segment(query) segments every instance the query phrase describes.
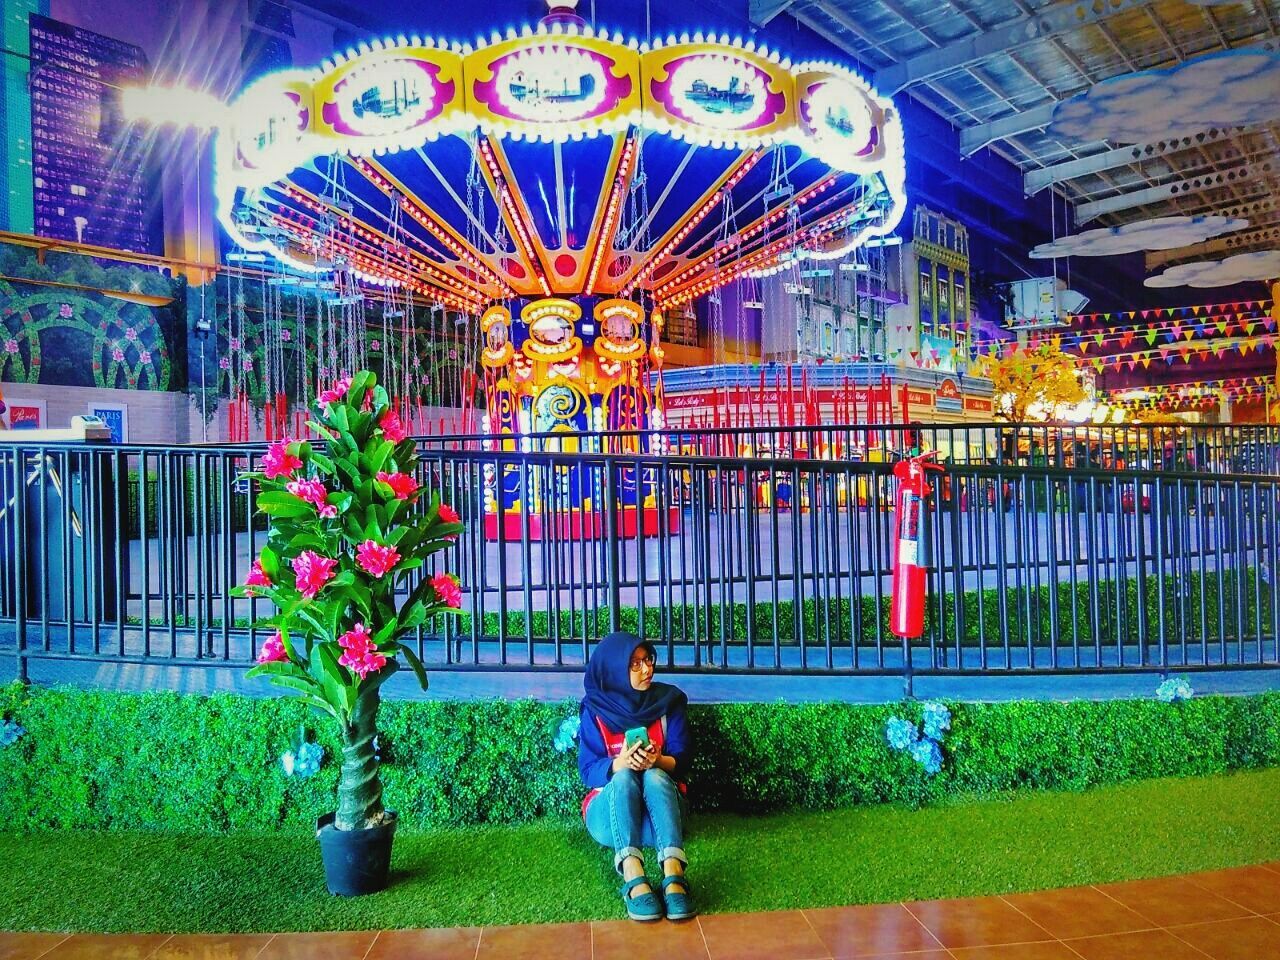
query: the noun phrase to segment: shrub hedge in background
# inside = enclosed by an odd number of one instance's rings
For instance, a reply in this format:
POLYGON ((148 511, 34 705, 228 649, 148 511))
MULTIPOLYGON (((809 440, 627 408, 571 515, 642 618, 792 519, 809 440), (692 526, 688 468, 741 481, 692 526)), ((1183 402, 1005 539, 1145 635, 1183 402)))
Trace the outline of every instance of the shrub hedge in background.
MULTIPOLYGON (((920 705, 761 704, 693 706, 690 718, 698 751, 689 788, 695 809, 758 812, 789 807, 821 809, 866 803, 894 802, 917 805, 955 795, 982 794, 1024 787, 1074 789, 1138 778, 1204 774, 1280 764, 1280 692, 1240 698, 1206 697, 1172 705, 1153 700, 955 704, 943 771, 931 778, 907 755, 887 748, 884 723, 894 713, 918 719, 920 705)), ((138 694, 12 685, 0 687, 0 712, 24 726, 27 735, 0 751, 0 831, 78 828, 195 831, 310 831, 318 815, 331 809, 337 769, 332 733, 295 700, 157 693, 138 694), (292 746, 302 724, 327 750, 320 773, 306 781, 283 776, 279 754, 292 746)), ((576 815, 582 794, 574 753, 555 752, 552 735, 576 704, 505 701, 393 702, 384 703, 380 737, 386 798, 408 828, 525 821, 548 815, 576 815)))
MULTIPOLYGON (((1074 584, 1068 578, 1051 585, 974 589, 943 595, 945 626, 943 634, 949 643, 1000 645, 1002 615, 1013 646, 1047 646, 1055 635, 1059 646, 1082 644, 1114 647, 1118 639, 1132 645, 1144 634, 1151 645, 1157 643, 1161 618, 1169 646, 1176 646, 1175 637, 1197 642, 1203 634, 1213 643, 1223 637, 1244 636, 1249 643, 1260 634, 1268 646, 1274 643, 1272 625, 1280 597, 1255 567, 1244 567, 1214 572, 1104 579, 1091 584, 1083 575, 1074 584)), ((671 604, 664 609, 654 606, 644 609, 643 625, 636 606, 619 608, 619 628, 658 641, 669 635, 696 637, 713 643, 746 641, 749 613, 754 642, 769 646, 775 638, 786 646, 830 634, 834 642, 875 644, 878 608, 881 642, 897 645, 889 629, 890 598, 887 589, 882 596, 804 598, 798 605, 791 599, 755 603, 671 604)), ((506 614, 506 636, 519 643, 526 635, 526 618, 534 638, 600 635, 611 631, 608 606, 533 612, 511 611, 506 614)), ((500 613, 487 612, 481 618, 482 634, 490 639, 499 635, 500 613)), ((925 646, 938 616, 936 596, 925 609, 925 646)), ((470 636, 472 617, 464 611, 455 628, 458 635, 470 636)))

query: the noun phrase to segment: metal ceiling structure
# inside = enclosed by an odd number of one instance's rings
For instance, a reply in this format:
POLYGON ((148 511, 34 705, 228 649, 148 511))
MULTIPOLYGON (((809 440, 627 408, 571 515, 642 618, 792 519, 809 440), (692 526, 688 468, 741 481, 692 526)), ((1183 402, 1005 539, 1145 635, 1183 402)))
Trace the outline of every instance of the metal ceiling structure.
POLYGON ((1280 49, 1280 0, 1240 0, 1236 3, 1205 0, 968 0, 751 0, 752 21, 760 25, 780 15, 790 16, 858 58, 872 72, 871 81, 883 95, 905 92, 958 127, 965 156, 987 147, 1021 168, 1027 196, 1050 188, 1074 206, 1076 224, 1117 225, 1155 217, 1229 212, 1250 218, 1250 230, 1206 244, 1148 255, 1149 269, 1199 257, 1208 252, 1223 254, 1275 248, 1280 234, 1280 204, 1272 200, 1280 183, 1280 122, 1242 129, 1208 130, 1195 136, 1133 146, 1099 142, 1064 142, 1045 133, 1056 105, 1108 79, 1137 71, 1170 67, 1204 54, 1239 48, 1280 49))

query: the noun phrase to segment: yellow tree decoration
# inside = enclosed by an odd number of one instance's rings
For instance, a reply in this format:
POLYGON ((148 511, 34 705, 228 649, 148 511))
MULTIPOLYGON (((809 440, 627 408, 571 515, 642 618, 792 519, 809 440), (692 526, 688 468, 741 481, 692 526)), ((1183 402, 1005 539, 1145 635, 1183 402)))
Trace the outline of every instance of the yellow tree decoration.
POLYGON ((1087 396, 1074 360, 1053 343, 1043 343, 1032 347, 1020 348, 1002 357, 986 357, 985 373, 993 383, 996 416, 1011 422, 1025 422, 1030 418, 1044 418, 1054 416, 1059 408, 1074 406, 1085 400, 1087 396))

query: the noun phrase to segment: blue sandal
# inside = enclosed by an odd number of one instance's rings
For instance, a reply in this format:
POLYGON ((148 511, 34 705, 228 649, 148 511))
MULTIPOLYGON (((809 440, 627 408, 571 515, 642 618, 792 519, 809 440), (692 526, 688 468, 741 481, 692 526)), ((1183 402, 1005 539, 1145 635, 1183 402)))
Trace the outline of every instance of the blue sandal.
POLYGON ((691 896, 691 887, 685 874, 665 876, 662 882, 663 894, 666 905, 666 918, 674 921, 690 919, 698 915, 691 896), (684 887, 684 892, 669 892, 668 887, 673 884, 679 884, 684 887))
POLYGON ((657 895, 652 891, 632 897, 630 892, 642 884, 648 883, 647 877, 643 875, 632 880, 626 882, 622 888, 621 893, 628 917, 634 921, 648 922, 660 920, 663 916, 663 909, 662 904, 657 895))

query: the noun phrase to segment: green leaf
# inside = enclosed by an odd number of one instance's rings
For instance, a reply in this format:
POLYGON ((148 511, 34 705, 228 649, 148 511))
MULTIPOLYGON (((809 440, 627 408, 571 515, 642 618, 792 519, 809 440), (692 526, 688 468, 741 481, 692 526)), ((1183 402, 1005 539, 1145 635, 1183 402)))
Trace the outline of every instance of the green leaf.
POLYGON ((400 627, 398 620, 392 619, 383 626, 373 637, 373 643, 379 647, 389 641, 396 633, 400 627))
POLYGON ((280 629, 282 644, 291 661, 296 662, 301 662, 305 665, 306 661, 299 658, 292 642, 289 629, 283 624, 280 629))
POLYGON ((273 582, 278 578, 280 570, 280 563, 278 555, 269 547, 264 547, 261 551, 259 557, 263 571, 273 582))
POLYGON ((324 699, 339 712, 339 719, 344 723, 354 707, 356 696, 356 689, 346 681, 332 646, 326 643, 316 647, 312 663, 312 672, 319 672, 319 679, 324 691, 324 699))
MULTIPOLYGON (((298 678, 305 675, 296 664, 286 661, 273 661, 264 663, 256 664, 246 672, 246 678, 254 678, 265 675, 270 678, 285 677, 298 678)), ((306 681, 314 685, 315 681, 308 677, 306 681)))
POLYGON ((317 453, 312 453, 309 461, 316 465, 321 472, 327 475, 333 475, 335 472, 335 464, 333 460, 327 456, 317 453))
POLYGON ((394 659, 388 659, 387 664, 374 675, 365 679, 361 684, 359 694, 363 696, 376 689, 399 670, 400 664, 394 659))
POLYGON ((330 404, 329 418, 338 432, 337 440, 344 443, 348 441, 350 430, 347 407, 341 404, 330 404))
MULTIPOLYGON (((286 675, 277 675, 270 677, 270 681, 277 686, 296 691, 310 697, 314 697, 322 703, 326 703, 322 697, 318 696, 317 692, 320 688, 314 679, 309 677, 304 678, 286 675)), ((330 714, 334 711, 328 707, 330 714)))
POLYGON ((401 643, 400 647, 405 659, 413 670, 420 684, 422 690, 428 690, 428 679, 426 670, 422 662, 415 652, 406 644, 401 643))
POLYGON ((301 529, 287 541, 286 552, 295 556, 305 550, 312 550, 327 555, 334 549, 334 545, 329 538, 324 537, 309 529, 301 529))
POLYGON ((407 605, 402 610, 399 618, 401 627, 405 631, 415 628, 427 619, 427 610, 424 603, 420 601, 407 605))
POLYGON ((270 491, 259 494, 257 504, 259 510, 274 517, 299 517, 313 512, 313 508, 304 501, 292 494, 281 491, 270 491))
POLYGON ((334 434, 330 428, 323 424, 314 420, 308 420, 307 425, 312 431, 330 440, 334 439, 334 434))
POLYGON ((376 379, 372 372, 365 370, 357 373, 353 376, 351 385, 346 396, 346 402, 358 408, 362 405, 366 393, 374 386, 376 379))
POLYGON ((384 469, 388 459, 394 451, 395 445, 388 441, 381 441, 369 457, 369 473, 374 475, 384 469))

